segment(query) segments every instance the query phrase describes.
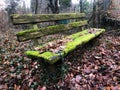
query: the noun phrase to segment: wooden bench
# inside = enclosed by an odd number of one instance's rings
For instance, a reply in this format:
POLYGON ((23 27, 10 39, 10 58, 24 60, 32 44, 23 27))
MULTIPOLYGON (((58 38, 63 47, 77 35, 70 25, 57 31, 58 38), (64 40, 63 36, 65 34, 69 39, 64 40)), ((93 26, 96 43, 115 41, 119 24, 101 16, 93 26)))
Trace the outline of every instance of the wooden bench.
MULTIPOLYGON (((80 30, 81 28, 82 27, 87 25, 87 20, 83 20, 85 19, 85 14, 83 13, 69 13, 65 14, 45 14, 27 15, 19 15, 17 14, 11 15, 12 21, 14 25, 28 24, 32 24, 34 28, 21 31, 16 34, 18 39, 18 41, 25 41, 30 39, 34 39, 44 37, 47 35, 49 35, 53 34, 67 31, 76 29, 80 30), (41 28, 38 28, 37 23, 48 22, 50 22, 53 21, 58 25, 49 26, 41 28), (59 24, 63 21, 65 21, 65 20, 70 21, 74 21, 67 24, 66 22, 64 23, 66 24, 59 24), (72 19, 76 19, 74 20, 72 19)), ((89 29, 86 29, 72 34, 60 39, 51 41, 39 46, 35 47, 35 49, 33 50, 29 50, 24 53, 29 57, 33 58, 33 57, 41 59, 43 59, 47 62, 51 64, 53 64, 55 63, 63 57, 67 55, 68 53, 72 51, 78 46, 84 44, 88 42, 92 39, 96 37, 105 31, 104 29, 100 29, 93 28, 89 29)))

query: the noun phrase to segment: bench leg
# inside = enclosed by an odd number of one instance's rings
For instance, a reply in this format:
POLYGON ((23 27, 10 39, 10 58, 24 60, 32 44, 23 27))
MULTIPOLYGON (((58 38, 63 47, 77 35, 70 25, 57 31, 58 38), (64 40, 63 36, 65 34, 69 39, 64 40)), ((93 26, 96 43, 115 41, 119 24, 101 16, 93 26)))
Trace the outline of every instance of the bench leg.
POLYGON ((57 72, 56 71, 57 66, 54 64, 49 64, 48 66, 48 70, 53 73, 57 72))

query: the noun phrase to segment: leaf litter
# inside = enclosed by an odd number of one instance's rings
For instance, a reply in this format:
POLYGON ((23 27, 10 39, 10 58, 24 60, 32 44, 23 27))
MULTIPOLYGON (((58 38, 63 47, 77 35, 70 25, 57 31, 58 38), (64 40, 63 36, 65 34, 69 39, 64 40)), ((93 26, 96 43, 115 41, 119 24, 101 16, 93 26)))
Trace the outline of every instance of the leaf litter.
MULTIPOLYGON (((62 89, 66 89, 85 90, 83 89, 90 90, 97 89, 105 90, 103 89, 109 90, 109 89, 113 90, 120 89, 120 74, 119 76, 120 70, 120 36, 118 33, 119 30, 115 30, 107 31, 107 32, 96 39, 92 41, 83 47, 79 47, 74 51, 64 58, 64 63, 65 63, 70 67, 62 80, 58 78, 58 82, 54 83, 50 81, 49 82, 49 84, 45 84, 41 79, 42 76, 44 72, 39 63, 34 60, 27 58, 24 53, 26 50, 30 50, 34 48, 33 43, 31 40, 29 41, 18 43, 16 37, 12 31, 13 30, 8 30, 10 31, 2 32, 0 30, 0 89, 4 89, 9 90, 7 89, 22 90, 28 90, 32 89, 39 90, 46 90, 46 88, 53 90, 58 89, 58 87, 62 89)), ((64 48, 64 44, 69 41, 71 41, 71 39, 67 39, 69 40, 60 40, 55 42, 59 44, 56 46, 52 43, 48 43, 47 48, 48 49, 55 53, 59 50, 61 50, 56 47, 64 48), (51 49, 55 49, 56 48, 56 52, 51 49)), ((45 76, 45 78, 49 80, 49 78, 45 76)), ((93 31, 94 33, 94 30, 93 30, 89 32, 91 33, 93 31)))

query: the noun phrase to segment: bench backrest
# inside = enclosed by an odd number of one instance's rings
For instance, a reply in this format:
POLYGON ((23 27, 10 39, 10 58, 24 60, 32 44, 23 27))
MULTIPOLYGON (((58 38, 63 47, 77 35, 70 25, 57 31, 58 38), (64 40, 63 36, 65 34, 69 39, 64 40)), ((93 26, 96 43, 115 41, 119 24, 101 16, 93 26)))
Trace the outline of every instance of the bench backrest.
POLYGON ((24 30, 19 32, 16 34, 18 38, 18 41, 23 41, 35 38, 41 37, 47 35, 56 33, 61 32, 75 28, 80 27, 86 25, 87 25, 87 20, 83 20, 82 18, 86 17, 85 16, 85 14, 83 13, 65 13, 67 14, 63 13, 65 14, 32 14, 34 15, 30 14, 22 14, 24 15, 20 14, 22 15, 18 14, 15 14, 11 15, 12 23, 15 25, 27 24, 31 24, 36 25, 38 23, 46 22, 57 21, 72 19, 76 19, 80 20, 81 19, 81 21, 69 23, 70 24, 62 24, 51 26, 46 27, 42 28, 38 28, 37 26, 35 28, 31 29, 24 30))
POLYGON ((20 14, 22 15, 18 14, 15 14, 11 15, 12 20, 13 24, 17 25, 18 24, 33 24, 31 23, 35 24, 34 23, 46 22, 58 20, 74 19, 85 17, 85 14, 83 13, 68 13, 64 14, 20 14))

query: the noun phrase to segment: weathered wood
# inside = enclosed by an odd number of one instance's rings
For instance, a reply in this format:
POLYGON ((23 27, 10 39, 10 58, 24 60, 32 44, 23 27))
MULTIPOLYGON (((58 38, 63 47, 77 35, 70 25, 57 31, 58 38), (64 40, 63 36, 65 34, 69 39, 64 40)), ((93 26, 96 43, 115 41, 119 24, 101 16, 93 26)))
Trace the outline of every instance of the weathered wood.
POLYGON ((36 38, 41 37, 47 35, 48 35, 56 33, 61 32, 75 28, 81 27, 82 26, 87 25, 87 20, 83 20, 85 21, 74 22, 67 24, 63 24, 52 26, 47 27, 43 28, 36 29, 32 29, 21 31, 16 34, 18 38, 18 41, 23 41, 36 38))
MULTIPOLYGON (((86 30, 85 30, 71 35, 65 38, 70 38, 73 40, 69 42, 68 42, 63 46, 65 47, 61 52, 61 54, 59 51, 55 53, 51 51, 48 51, 50 50, 40 53, 39 49, 37 52, 37 50, 35 51, 26 51, 26 55, 29 57, 35 57, 41 59, 43 59, 47 62, 51 64, 53 64, 57 62, 57 61, 61 59, 61 57, 63 57, 67 55, 68 53, 72 51, 76 48, 77 48, 77 46, 84 44, 88 42, 92 39, 96 37, 105 31, 104 29, 94 29, 91 31, 88 30, 90 29, 86 30)), ((40 48, 44 48, 45 45, 41 46, 40 47, 40 48)), ((56 42, 55 43, 56 45, 56 42)))
POLYGON ((38 25, 37 24, 33 24, 33 29, 38 29, 38 25))
POLYGON ((83 13, 67 13, 65 14, 20 14, 22 15, 18 14, 15 14, 11 15, 11 17, 13 24, 16 24, 14 25, 19 24, 29 24, 36 23, 45 22, 59 20, 73 19, 82 18, 80 17, 85 17, 85 14, 83 13))

